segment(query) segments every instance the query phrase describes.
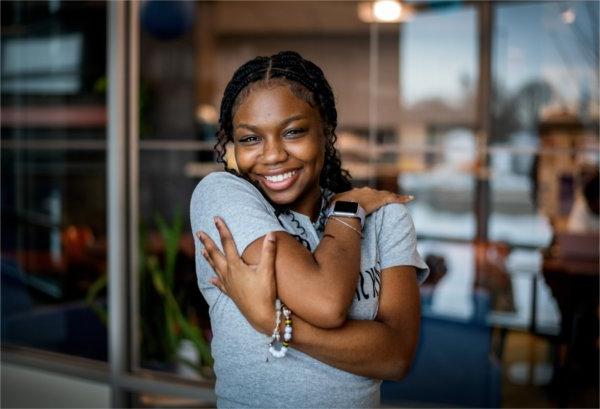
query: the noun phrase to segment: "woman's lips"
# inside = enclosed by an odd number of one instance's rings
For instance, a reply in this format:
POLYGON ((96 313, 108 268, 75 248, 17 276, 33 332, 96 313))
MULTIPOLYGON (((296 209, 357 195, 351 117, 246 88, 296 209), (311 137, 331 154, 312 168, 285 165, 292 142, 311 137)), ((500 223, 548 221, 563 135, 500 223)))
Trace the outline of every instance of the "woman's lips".
POLYGON ((291 171, 284 172, 274 175, 261 175, 260 179, 263 185, 267 188, 272 191, 282 191, 287 189, 295 183, 299 176, 300 170, 296 169, 291 171))

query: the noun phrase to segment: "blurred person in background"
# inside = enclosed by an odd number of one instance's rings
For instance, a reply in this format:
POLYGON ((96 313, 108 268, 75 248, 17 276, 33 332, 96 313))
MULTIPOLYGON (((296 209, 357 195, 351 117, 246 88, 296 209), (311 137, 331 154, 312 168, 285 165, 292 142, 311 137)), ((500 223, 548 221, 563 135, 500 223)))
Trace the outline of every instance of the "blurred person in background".
POLYGON ((575 201, 570 212, 567 224, 567 230, 573 233, 578 233, 597 232, 600 228, 600 204, 599 185, 600 181, 599 176, 599 168, 596 166, 590 169, 589 167, 585 168, 580 172, 581 188, 576 194, 575 201))

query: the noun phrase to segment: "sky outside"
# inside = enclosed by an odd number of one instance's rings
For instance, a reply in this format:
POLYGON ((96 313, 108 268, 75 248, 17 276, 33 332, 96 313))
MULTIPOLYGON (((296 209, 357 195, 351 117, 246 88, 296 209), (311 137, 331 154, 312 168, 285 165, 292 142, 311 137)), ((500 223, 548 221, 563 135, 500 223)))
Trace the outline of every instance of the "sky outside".
MULTIPOLYGON (((508 3, 494 8, 493 46, 493 70, 496 83, 510 93, 514 93, 525 84, 533 80, 545 80, 561 95, 561 102, 571 105, 579 102, 582 91, 598 101, 598 64, 592 58, 593 36, 597 35, 598 5, 591 2, 581 1, 577 2, 540 2, 524 4, 508 3), (574 17, 570 25, 565 22, 574 17)), ((420 14, 412 21, 405 24, 402 36, 402 78, 403 102, 409 106, 425 99, 442 99, 451 104, 459 104, 466 92, 473 92, 476 86, 478 74, 478 47, 477 16, 472 6, 459 9, 420 14)))

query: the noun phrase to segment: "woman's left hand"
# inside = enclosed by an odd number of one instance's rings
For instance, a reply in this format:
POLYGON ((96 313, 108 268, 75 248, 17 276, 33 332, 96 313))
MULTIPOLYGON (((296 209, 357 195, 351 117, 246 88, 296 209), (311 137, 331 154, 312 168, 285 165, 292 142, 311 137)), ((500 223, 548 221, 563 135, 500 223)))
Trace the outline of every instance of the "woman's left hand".
POLYGON ((218 230, 224 254, 219 249, 211 238, 202 231, 196 234, 204 246, 202 254, 218 276, 210 281, 234 301, 240 311, 254 328, 261 332, 269 335, 275 322, 274 306, 276 295, 275 266, 276 245, 275 236, 272 232, 267 234, 264 239, 260 261, 258 265, 247 265, 239 254, 232 236, 224 221, 216 216, 215 223, 218 230))

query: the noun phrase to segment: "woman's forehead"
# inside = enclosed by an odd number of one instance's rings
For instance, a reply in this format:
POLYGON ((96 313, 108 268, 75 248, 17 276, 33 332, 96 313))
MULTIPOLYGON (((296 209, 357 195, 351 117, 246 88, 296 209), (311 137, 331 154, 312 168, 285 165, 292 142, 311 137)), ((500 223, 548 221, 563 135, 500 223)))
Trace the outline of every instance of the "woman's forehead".
POLYGON ((250 90, 239 103, 233 117, 235 123, 242 121, 262 122, 294 116, 302 116, 311 117, 318 115, 318 111, 312 107, 309 103, 295 94, 289 86, 281 84, 276 85, 266 84, 265 86, 257 87, 250 90))
POLYGON ((303 100, 312 106, 316 106, 315 100, 315 96, 312 91, 309 90, 301 84, 283 77, 277 77, 273 78, 263 79, 252 82, 242 89, 235 99, 233 106, 232 116, 234 115, 237 108, 241 103, 245 101, 248 96, 253 92, 260 89, 274 89, 283 86, 289 88, 296 97, 303 100))

